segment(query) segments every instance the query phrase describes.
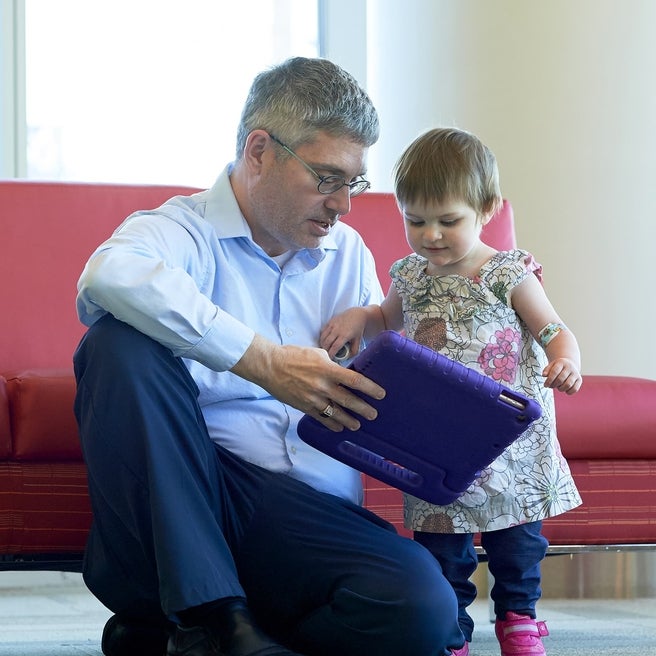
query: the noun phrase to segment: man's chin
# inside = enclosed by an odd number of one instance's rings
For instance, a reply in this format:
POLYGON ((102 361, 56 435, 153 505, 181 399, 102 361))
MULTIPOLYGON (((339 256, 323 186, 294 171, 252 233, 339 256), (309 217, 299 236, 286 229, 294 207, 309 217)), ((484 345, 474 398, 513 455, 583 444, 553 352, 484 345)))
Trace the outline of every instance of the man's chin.
POLYGON ((297 244, 297 250, 306 249, 313 249, 321 247, 324 240, 327 235, 320 235, 322 236, 315 235, 311 235, 306 237, 303 241, 297 244))

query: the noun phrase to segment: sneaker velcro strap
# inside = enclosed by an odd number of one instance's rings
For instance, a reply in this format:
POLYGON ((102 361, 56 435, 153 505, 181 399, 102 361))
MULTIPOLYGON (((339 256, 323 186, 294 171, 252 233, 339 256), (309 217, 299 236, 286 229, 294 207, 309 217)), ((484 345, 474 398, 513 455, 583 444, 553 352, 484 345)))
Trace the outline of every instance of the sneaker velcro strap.
POLYGON ((504 637, 508 637, 512 635, 531 635, 537 637, 546 636, 550 634, 544 621, 536 621, 529 617, 522 617, 521 619, 513 620, 508 620, 503 623, 503 633, 504 637))

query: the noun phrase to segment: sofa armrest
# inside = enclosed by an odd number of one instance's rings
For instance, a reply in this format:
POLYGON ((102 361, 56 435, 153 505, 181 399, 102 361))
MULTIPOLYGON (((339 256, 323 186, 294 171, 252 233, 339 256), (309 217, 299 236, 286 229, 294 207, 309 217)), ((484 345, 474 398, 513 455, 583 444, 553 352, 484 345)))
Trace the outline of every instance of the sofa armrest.
POLYGON ((589 375, 584 377, 583 385, 578 393, 572 396, 556 393, 556 415, 558 436, 564 456, 569 459, 656 459, 656 380, 616 376, 589 375))
POLYGON ((0 375, 0 459, 7 459, 11 453, 11 434, 9 414, 9 405, 7 387, 5 378, 0 375))

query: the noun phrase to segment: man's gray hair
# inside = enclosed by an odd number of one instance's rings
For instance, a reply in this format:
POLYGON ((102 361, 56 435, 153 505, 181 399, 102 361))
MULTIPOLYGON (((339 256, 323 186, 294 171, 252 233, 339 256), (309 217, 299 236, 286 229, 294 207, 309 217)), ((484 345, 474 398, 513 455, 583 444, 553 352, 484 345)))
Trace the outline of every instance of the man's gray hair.
POLYGON ((324 131, 335 137, 345 137, 366 147, 373 145, 379 138, 379 119, 375 108, 368 95, 350 74, 329 60, 318 58, 294 57, 259 74, 254 80, 243 109, 237 135, 236 159, 242 156, 248 134, 257 128, 265 130, 293 148, 313 140, 319 131, 324 131))

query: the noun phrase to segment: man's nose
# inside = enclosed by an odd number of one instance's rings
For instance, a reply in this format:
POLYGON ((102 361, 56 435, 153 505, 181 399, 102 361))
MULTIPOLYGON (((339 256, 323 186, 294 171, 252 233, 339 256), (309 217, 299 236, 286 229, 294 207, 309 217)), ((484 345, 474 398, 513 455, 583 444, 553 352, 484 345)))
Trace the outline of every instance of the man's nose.
POLYGON ((325 206, 340 216, 347 214, 351 209, 351 199, 349 185, 344 185, 342 188, 326 196, 325 206))

